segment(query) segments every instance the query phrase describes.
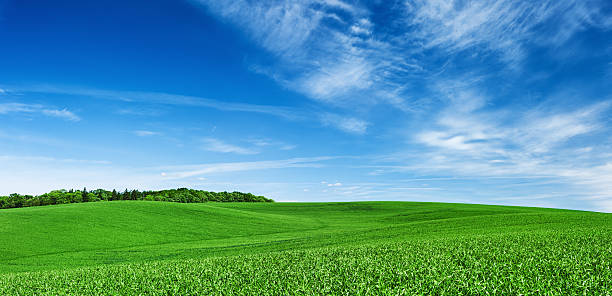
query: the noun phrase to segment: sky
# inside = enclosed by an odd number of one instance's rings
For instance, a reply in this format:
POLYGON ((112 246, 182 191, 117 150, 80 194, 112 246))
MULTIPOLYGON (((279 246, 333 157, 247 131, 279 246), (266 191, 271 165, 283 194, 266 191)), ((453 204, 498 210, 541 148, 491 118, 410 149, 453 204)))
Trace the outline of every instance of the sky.
POLYGON ((0 0, 0 193, 40 194, 58 188, 153 189, 185 187, 215 191, 244 191, 281 201, 360 201, 383 200, 455 202, 548 207, 612 212, 612 2, 603 0, 359 1, 338 0, 268 1, 233 0, 57 1, 0 0))

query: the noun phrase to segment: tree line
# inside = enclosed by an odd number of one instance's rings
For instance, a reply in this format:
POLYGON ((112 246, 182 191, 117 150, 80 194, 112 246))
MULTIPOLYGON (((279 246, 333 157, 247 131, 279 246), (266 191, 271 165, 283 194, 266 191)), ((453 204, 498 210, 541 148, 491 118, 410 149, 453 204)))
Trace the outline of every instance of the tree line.
POLYGON ((153 191, 126 190, 122 192, 99 189, 89 191, 85 188, 82 190, 56 190, 36 196, 28 195, 23 195, 15 193, 8 196, 0 196, 0 209, 38 206, 62 204, 105 201, 128 200, 163 201, 185 203, 222 202, 273 202, 273 200, 261 196, 257 196, 250 193, 234 192, 213 192, 184 188, 153 191))

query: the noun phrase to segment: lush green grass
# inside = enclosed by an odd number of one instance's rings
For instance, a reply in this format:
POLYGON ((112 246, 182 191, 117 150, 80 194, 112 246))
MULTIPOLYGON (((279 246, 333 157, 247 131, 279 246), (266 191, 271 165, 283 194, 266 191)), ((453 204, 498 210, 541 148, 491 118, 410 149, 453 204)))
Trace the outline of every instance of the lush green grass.
POLYGON ((610 295, 612 279, 612 214, 532 208, 455 204, 392 202, 338 203, 228 203, 182 204, 157 202, 115 201, 97 203, 0 210, 0 294, 246 294, 448 294, 557 294, 610 295))

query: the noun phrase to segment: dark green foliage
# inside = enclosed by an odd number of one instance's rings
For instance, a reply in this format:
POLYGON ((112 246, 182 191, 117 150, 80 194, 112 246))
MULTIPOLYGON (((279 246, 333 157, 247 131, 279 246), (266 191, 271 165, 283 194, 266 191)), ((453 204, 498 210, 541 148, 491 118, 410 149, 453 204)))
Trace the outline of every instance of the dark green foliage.
POLYGON ((81 193, 82 195, 82 202, 89 202, 89 198, 88 193, 86 188, 85 187, 81 193))
POLYGON ((256 196, 250 193, 234 192, 211 192, 207 191, 183 188, 155 191, 142 191, 134 190, 128 191, 126 188, 123 193, 119 193, 115 190, 111 191, 100 189, 88 192, 86 188, 81 191, 67 190, 55 190, 38 196, 22 195, 15 193, 8 196, 0 196, 0 209, 28 207, 37 206, 61 204, 88 202, 120 200, 138 200, 161 201, 188 203, 199 203, 212 201, 217 202, 273 202, 273 200, 260 196, 256 196))

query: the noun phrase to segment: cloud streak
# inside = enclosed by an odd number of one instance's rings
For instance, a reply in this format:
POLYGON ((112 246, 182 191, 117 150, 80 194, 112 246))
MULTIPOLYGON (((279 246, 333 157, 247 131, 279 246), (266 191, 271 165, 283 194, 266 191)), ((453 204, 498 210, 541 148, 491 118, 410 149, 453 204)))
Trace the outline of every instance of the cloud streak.
POLYGON ((450 52, 462 51, 468 49, 476 49, 484 53, 491 52, 498 54, 507 62, 512 63, 522 60, 525 54, 524 45, 532 40, 541 44, 560 46, 579 31, 590 25, 601 26, 607 26, 599 17, 598 7, 591 2, 567 0, 555 1, 540 1, 536 2, 528 1, 492 0, 488 1, 406 1, 407 24, 416 27, 417 36, 423 41, 426 48, 441 48, 450 52), (543 24, 550 30, 543 39, 538 31, 543 24))
POLYGON ((374 37, 375 25, 370 19, 370 12, 360 5, 341 1, 274 1, 262 2, 240 1, 212 1, 202 0, 192 2, 199 3, 224 20, 228 20, 247 32, 250 38, 263 48, 277 57, 277 61, 271 67, 255 66, 257 72, 268 75, 284 86, 300 92, 317 101, 344 106, 358 103, 369 105, 381 102, 388 102, 400 108, 406 108, 404 101, 398 94, 401 84, 397 79, 406 77, 407 68, 416 69, 410 59, 393 51, 403 51, 381 38, 374 37))
POLYGON ((384 12, 377 12, 358 2, 308 0, 302 1, 231 1, 193 0, 224 21, 228 21, 241 29, 259 46, 276 57, 274 63, 267 67, 259 65, 251 67, 258 72, 269 76, 285 87, 301 92, 314 100, 338 106, 349 107, 382 103, 391 105, 403 111, 412 111, 419 105, 413 98, 411 91, 420 84, 434 78, 446 65, 439 57, 451 61, 457 54, 469 50, 473 61, 478 63, 481 56, 492 57, 517 70, 526 54, 526 47, 537 46, 552 48, 561 46, 576 34, 590 27, 610 29, 612 23, 596 1, 552 0, 538 2, 502 0, 472 1, 393 1, 385 4, 384 12))
POLYGON ((152 131, 146 130, 136 130, 132 132, 139 137, 149 137, 153 136, 160 135, 160 134, 161 133, 152 131))
POLYGON ((484 109, 486 100, 473 91, 463 89, 455 92, 446 92, 451 96, 470 96, 460 99, 461 107, 451 103, 446 109, 441 111, 436 120, 436 125, 426 128, 412 137, 414 142, 428 147, 425 157, 416 163, 399 169, 430 174, 445 174, 453 176, 470 176, 476 178, 500 177, 507 178, 514 177, 547 178, 565 186, 570 186, 573 197, 592 204, 605 204, 612 200, 612 192, 606 184, 611 182, 610 166, 612 159, 603 152, 609 148, 597 144, 599 138, 610 131, 604 120, 610 110, 611 102, 605 101, 594 103, 572 110, 560 110, 545 103, 520 113, 516 110, 511 113, 484 109))
POLYGON ((127 91, 118 91, 88 88, 83 88, 63 86, 43 85, 30 85, 32 86, 20 87, 15 86, 11 88, 12 92, 19 93, 45 93, 89 97, 127 102, 138 102, 142 103, 170 105, 189 106, 211 108, 223 111, 248 112, 265 114, 277 116, 289 119, 301 119, 301 114, 295 112, 294 108, 278 106, 235 103, 210 99, 201 97, 155 92, 127 91))
MULTIPOLYGON (((230 112, 242 112, 262 114, 278 117, 291 121, 308 122, 314 120, 323 126, 329 126, 345 132, 361 134, 365 133, 368 123, 364 120, 315 109, 268 105, 262 105, 243 103, 233 103, 194 96, 164 93, 133 91, 117 91, 87 88, 67 87, 48 85, 32 85, 24 87, 13 86, 10 93, 31 93, 58 94, 119 101, 128 103, 139 103, 198 107, 230 112)), ((47 110, 38 105, 27 105, 19 104, 15 105, 7 104, 6 106, 0 105, 0 113, 19 110, 32 112, 36 110, 51 116, 61 117, 72 120, 80 120, 80 118, 67 110, 47 110)), ((141 115, 148 113, 156 115, 155 110, 149 110, 137 113, 141 115)), ((126 108, 122 114, 135 114, 126 108)))
POLYGON ((329 113, 325 113, 320 115, 321 122, 325 125, 329 125, 334 126, 343 131, 354 134, 363 134, 367 132, 368 122, 358 119, 359 118, 341 116, 336 114, 329 113))
POLYGON ((0 114, 18 113, 37 114, 41 114, 46 116, 59 118, 70 121, 80 121, 81 118, 72 112, 66 109, 57 109, 37 104, 11 103, 0 103, 0 114))
POLYGON ((237 172, 259 170, 279 169, 292 168, 318 168, 322 166, 321 162, 324 161, 334 159, 334 157, 311 157, 309 158, 294 158, 283 160, 257 161, 245 162, 239 162, 221 163, 181 166, 170 166, 158 168, 162 170, 166 173, 167 178, 177 179, 214 174, 232 172, 237 172))
POLYGON ((213 152, 226 153, 232 153, 246 155, 258 154, 259 152, 250 148, 242 147, 235 145, 229 144, 218 139, 212 138, 207 138, 203 140, 204 144, 203 149, 209 151, 213 152))

